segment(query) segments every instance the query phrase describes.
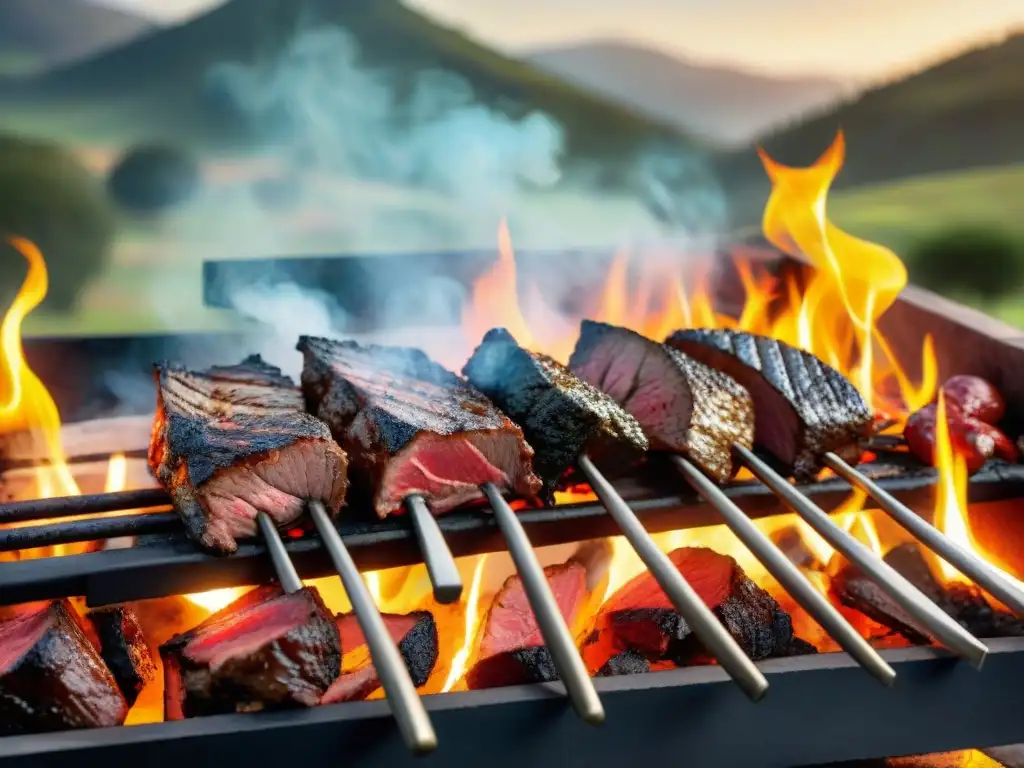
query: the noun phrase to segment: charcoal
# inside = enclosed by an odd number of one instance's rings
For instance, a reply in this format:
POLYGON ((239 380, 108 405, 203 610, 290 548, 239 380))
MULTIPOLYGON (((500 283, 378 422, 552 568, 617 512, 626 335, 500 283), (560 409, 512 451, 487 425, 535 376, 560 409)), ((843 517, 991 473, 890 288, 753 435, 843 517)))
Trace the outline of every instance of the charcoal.
POLYGON ((604 664, 597 673, 597 677, 602 677, 648 673, 651 668, 650 661, 641 653, 630 648, 615 655, 604 664))

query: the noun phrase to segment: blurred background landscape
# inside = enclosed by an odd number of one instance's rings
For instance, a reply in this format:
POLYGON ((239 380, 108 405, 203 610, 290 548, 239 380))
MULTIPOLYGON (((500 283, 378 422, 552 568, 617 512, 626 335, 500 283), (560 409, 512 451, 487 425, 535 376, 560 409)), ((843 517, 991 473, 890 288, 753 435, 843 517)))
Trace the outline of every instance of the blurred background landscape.
MULTIPOLYGON (((26 326, 30 334, 60 335, 175 332, 223 327, 234 319, 202 304, 201 265, 204 259, 435 251, 494 247, 498 222, 506 216, 517 248, 628 247, 662 242, 699 252, 757 224, 770 188, 755 147, 786 164, 809 164, 826 149, 839 127, 845 131, 848 157, 829 199, 829 215, 841 228, 892 247, 909 266, 912 281, 1024 326, 1024 4, 1017 0, 903 0, 806 0, 697 2, 692 0, 249 0, 0 0, 0 233, 23 235, 39 244, 50 268, 50 296, 26 326)), ((0 249, 0 291, 6 307, 25 271, 22 258, 0 249)))

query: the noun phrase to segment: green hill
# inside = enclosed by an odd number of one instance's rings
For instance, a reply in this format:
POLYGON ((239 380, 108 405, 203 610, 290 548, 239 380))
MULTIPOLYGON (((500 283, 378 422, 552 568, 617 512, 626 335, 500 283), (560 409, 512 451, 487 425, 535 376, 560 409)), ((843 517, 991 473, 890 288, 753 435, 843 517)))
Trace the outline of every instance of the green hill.
MULTIPOLYGON (((778 161, 795 165, 809 164, 828 146, 840 126, 847 133, 847 160, 835 186, 845 188, 921 175, 1024 162, 1024 33, 1012 36, 1000 43, 968 52, 899 81, 869 91, 834 110, 765 137, 757 141, 778 161)), ((757 199, 762 205, 769 186, 753 147, 723 155, 716 165, 745 213, 757 199)))
POLYGON ((267 63, 300 32, 324 25, 337 25, 349 31, 358 43, 363 67, 386 72, 400 93, 426 70, 445 70, 463 77, 471 87, 476 100, 514 116, 540 109, 557 119, 566 129, 567 151, 572 157, 605 159, 624 156, 625 151, 652 139, 679 142, 678 130, 656 123, 579 90, 528 65, 493 52, 453 30, 440 26, 394 0, 233 0, 202 17, 126 45, 82 63, 0 91, 0 105, 22 108, 22 114, 47 119, 56 115, 90 134, 116 133, 124 139, 155 138, 180 140, 184 136, 196 144, 236 146, 252 139, 244 122, 213 105, 204 89, 204 79, 213 66, 226 62, 267 63))

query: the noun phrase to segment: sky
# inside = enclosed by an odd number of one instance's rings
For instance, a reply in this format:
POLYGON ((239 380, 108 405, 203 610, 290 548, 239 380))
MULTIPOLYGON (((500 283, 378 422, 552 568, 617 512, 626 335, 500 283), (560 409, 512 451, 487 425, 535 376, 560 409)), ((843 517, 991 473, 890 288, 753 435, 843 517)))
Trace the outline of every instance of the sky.
MULTIPOLYGON (((1024 0, 406 0, 410 5, 507 53, 594 39, 623 39, 646 44, 687 60, 728 64, 778 74, 813 74, 860 81, 881 79, 912 70, 955 53, 973 43, 998 38, 1011 29, 1024 29, 1024 0)), ((224 0, 95 0, 169 21, 183 19, 219 4, 224 0)))

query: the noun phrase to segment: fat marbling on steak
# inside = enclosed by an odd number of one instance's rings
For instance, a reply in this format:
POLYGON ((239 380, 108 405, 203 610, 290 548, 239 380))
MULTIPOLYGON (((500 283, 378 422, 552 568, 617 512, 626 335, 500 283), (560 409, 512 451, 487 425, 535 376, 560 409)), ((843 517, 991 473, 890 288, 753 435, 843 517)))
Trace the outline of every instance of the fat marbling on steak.
POLYGON ((506 329, 496 328, 488 332, 463 369, 463 375, 523 428, 527 439, 536 452, 534 465, 544 484, 546 501, 565 478, 581 454, 585 453, 598 463, 626 467, 642 459, 648 447, 648 441, 639 423, 610 397, 579 378, 552 358, 523 349, 506 329))
POLYGON ((754 437, 754 408, 750 395, 733 379, 663 344, 650 340, 631 330, 585 319, 581 325, 581 334, 570 360, 570 368, 579 376, 605 392, 624 407, 641 425, 651 442, 652 449, 685 454, 718 482, 725 482, 735 474, 731 448, 734 443, 750 448, 754 437))
POLYGON ((478 486, 490 482, 502 490, 532 499, 542 487, 532 468, 533 450, 525 441, 522 430, 476 389, 416 349, 373 345, 303 336, 297 344, 305 359, 301 380, 308 410, 324 420, 351 458, 353 482, 371 499, 374 510, 382 518, 402 510, 403 500, 412 494, 424 496, 434 513, 442 513, 465 503, 483 498, 478 486))
POLYGON ((306 500, 318 499, 335 515, 344 501, 347 485, 347 459, 325 424, 304 411, 301 392, 279 369, 264 362, 259 356, 251 356, 238 365, 213 367, 198 372, 168 363, 155 365, 158 398, 149 451, 149 465, 159 481, 167 488, 190 536, 214 553, 231 553, 237 548, 237 539, 255 536, 257 512, 266 512, 280 527, 292 523, 302 514, 306 500))
POLYGON ((666 343, 736 379, 753 397, 755 409, 755 442, 768 451, 799 480, 812 480, 821 468, 821 457, 828 452, 834 452, 846 460, 856 462, 860 455, 859 441, 870 432, 873 414, 858 391, 845 377, 812 354, 772 338, 731 330, 692 329, 673 332, 666 343))

